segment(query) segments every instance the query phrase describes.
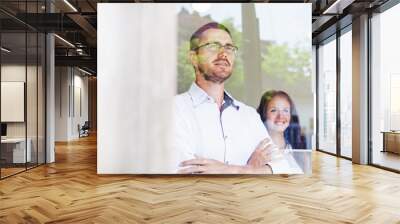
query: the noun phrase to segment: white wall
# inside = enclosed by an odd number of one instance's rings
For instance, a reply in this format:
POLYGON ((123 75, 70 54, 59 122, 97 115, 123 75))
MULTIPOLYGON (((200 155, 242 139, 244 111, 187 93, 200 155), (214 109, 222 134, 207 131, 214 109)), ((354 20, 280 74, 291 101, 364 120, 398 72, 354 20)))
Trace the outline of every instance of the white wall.
POLYGON ((171 131, 172 103, 176 88, 176 41, 176 8, 170 4, 137 4, 98 4, 98 81, 97 85, 98 107, 98 141, 97 168, 99 174, 164 173, 170 169, 163 164, 168 164, 172 136, 171 131))
POLYGON ((68 67, 56 67, 55 70, 55 141, 68 141, 68 125, 67 121, 69 114, 68 109, 69 105, 68 100, 69 100, 68 91, 69 80, 68 71, 68 67))
POLYGON ((88 77, 75 68, 69 67, 56 67, 55 88, 55 141, 67 141, 79 138, 78 128, 78 124, 83 125, 88 119, 88 77), (80 113, 77 105, 82 105, 82 113, 80 113), (79 96, 78 90, 80 90, 80 98, 79 96))
POLYGON ((74 95, 75 104, 74 108, 75 112, 72 121, 72 136, 77 137, 79 135, 77 127, 78 124, 83 125, 85 121, 88 121, 88 76, 81 76, 84 74, 80 72, 76 70, 75 69, 74 81, 75 93, 74 91, 75 97, 74 95), (77 108, 77 104, 79 105, 78 99, 79 100, 80 100, 81 114, 78 107, 77 108), (75 92, 79 89, 80 91, 80 99, 77 96, 77 92, 75 92))

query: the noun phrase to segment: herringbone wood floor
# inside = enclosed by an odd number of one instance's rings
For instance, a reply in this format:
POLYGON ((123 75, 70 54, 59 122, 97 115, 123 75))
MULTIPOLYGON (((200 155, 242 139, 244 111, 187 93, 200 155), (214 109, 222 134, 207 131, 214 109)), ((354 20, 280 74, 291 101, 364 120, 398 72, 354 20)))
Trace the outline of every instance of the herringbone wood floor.
POLYGON ((7 179, 0 181, 0 223, 173 223, 374 223, 400 223, 400 175, 368 166, 351 165, 352 162, 317 152, 313 156, 313 175, 308 177, 298 176, 190 176, 183 177, 171 176, 97 176, 96 171, 96 138, 90 137, 75 142, 57 144, 56 151, 57 163, 40 167, 7 179))

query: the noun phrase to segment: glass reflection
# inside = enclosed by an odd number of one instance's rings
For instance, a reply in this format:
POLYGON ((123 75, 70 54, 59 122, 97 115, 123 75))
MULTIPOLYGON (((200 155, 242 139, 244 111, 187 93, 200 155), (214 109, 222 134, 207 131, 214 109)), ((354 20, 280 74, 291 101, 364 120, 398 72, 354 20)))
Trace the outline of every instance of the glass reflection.
POLYGON ((25 100, 26 92, 26 34, 21 32, 22 33, 1 33, 1 46, 9 50, 7 51, 2 50, 1 55, 1 122, 3 126, 3 131, 1 143, 1 162, 2 170, 1 169, 2 178, 22 171, 26 169, 26 162, 30 162, 31 158, 30 141, 27 145, 26 136, 25 100))

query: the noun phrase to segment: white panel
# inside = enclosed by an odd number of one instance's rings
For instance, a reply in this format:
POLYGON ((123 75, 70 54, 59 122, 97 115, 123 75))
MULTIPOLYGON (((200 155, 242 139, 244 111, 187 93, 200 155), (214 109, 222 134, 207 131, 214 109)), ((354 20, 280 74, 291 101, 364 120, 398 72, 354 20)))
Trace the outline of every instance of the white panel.
MULTIPOLYGON (((48 33, 46 39, 46 59, 47 63, 46 72, 46 129, 46 163, 50 163, 55 161, 55 146, 54 142, 55 132, 55 70, 55 45, 54 34, 48 33)), ((49 10, 49 12, 54 12, 54 5, 51 1, 46 1, 46 6, 49 10)))
POLYGON ((24 82, 1 82, 1 122, 24 122, 24 82))
POLYGON ((138 4, 98 4, 98 52, 97 56, 98 76, 98 154, 97 158, 99 174, 136 173, 166 173, 169 169, 163 165, 168 164, 171 134, 170 128, 172 113, 172 103, 176 88, 176 24, 176 10, 173 4, 138 4))
POLYGON ((71 135, 74 137, 78 137, 79 135, 78 129, 78 125, 82 126, 83 124, 83 122, 81 120, 81 96, 81 88, 79 87, 75 87, 74 90, 74 115, 72 125, 72 131, 71 135))

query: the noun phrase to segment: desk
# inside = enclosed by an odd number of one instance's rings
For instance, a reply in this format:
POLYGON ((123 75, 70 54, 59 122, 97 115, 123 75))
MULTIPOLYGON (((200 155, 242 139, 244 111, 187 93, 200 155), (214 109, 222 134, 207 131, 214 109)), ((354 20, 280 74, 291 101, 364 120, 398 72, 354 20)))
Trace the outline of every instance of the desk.
POLYGON ((383 152, 390 152, 398 154, 400 154, 400 133, 399 131, 393 132, 395 131, 385 131, 380 133, 383 133, 383 152))
POLYGON ((6 163, 20 163, 31 162, 31 146, 32 142, 30 138, 27 138, 27 142, 26 153, 25 150, 25 138, 8 138, 4 139, 1 139, 1 147, 2 152, 1 153, 2 159, 6 159, 6 163))

